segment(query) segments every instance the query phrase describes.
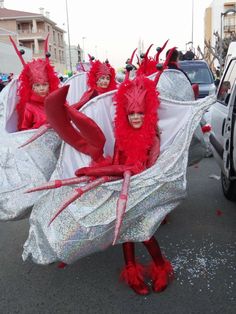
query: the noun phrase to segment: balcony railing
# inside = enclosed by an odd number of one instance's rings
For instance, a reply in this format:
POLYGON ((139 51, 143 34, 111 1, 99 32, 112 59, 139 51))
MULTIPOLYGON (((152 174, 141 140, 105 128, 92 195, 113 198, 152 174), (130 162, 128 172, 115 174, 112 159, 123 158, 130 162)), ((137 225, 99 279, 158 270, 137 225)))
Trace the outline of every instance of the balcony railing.
POLYGON ((48 33, 47 32, 42 30, 38 30, 37 32, 33 32, 30 30, 18 30, 18 33, 19 39, 22 38, 35 38, 39 37, 44 39, 44 37, 45 39, 48 33))
POLYGON ((224 25, 224 30, 225 34, 227 32, 235 32, 236 30, 236 25, 224 25))

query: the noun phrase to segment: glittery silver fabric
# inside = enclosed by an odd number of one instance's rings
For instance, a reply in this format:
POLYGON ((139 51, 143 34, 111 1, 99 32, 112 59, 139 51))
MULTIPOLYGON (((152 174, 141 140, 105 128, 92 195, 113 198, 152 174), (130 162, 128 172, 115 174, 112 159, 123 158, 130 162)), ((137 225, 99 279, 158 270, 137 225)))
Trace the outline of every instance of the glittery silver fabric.
MULTIPOLYGON (((162 74, 159 80, 158 85, 158 90, 161 96, 169 99, 181 101, 194 100, 195 98, 192 87, 190 89, 190 84, 188 80, 185 75, 181 71, 173 69, 166 69, 162 74)), ((202 160, 206 154, 207 148, 205 143, 204 136, 202 132, 200 124, 199 124, 196 129, 194 133, 190 144, 188 160, 188 166, 195 164, 202 160)), ((149 77, 152 79, 155 79, 155 74, 149 77)))
MULTIPOLYGON (((176 207, 185 196, 186 190, 186 171, 188 160, 188 152, 193 133, 198 125, 204 111, 216 100, 212 96, 198 101, 175 101, 171 99, 161 97, 161 107, 159 111, 160 121, 161 140, 165 145, 155 165, 142 173, 131 178, 128 202, 118 241, 119 244, 128 241, 143 241, 149 239, 159 226, 164 217, 176 207), (175 127, 175 116, 167 121, 162 122, 165 112, 172 109, 181 112, 181 118, 177 121, 178 127, 175 127), (167 138, 168 133, 172 135, 171 139, 167 138)), ((63 201, 68 198, 74 187, 63 187, 59 189, 47 191, 35 204, 30 217, 30 227, 28 239, 24 245, 23 259, 31 258, 35 262, 39 264, 47 264, 58 261, 63 261, 69 264, 82 257, 97 251, 103 250, 110 246, 113 240, 116 217, 116 205, 121 187, 122 180, 104 184, 88 192, 69 206, 48 226, 49 222, 63 201)), ((60 177, 61 170, 60 168, 63 152, 60 157, 55 171, 53 175, 53 179, 60 177)))
POLYGON ((59 154, 61 140, 55 132, 50 131, 34 142, 23 148, 17 148, 27 141, 35 132, 35 130, 30 130, 18 132, 15 131, 16 125, 15 106, 17 99, 16 93, 17 85, 17 81, 4 88, 0 95, 0 181, 0 220, 14 220, 23 218, 28 214, 35 202, 41 194, 40 192, 33 194, 25 194, 24 192, 28 189, 48 180, 55 169, 59 154))

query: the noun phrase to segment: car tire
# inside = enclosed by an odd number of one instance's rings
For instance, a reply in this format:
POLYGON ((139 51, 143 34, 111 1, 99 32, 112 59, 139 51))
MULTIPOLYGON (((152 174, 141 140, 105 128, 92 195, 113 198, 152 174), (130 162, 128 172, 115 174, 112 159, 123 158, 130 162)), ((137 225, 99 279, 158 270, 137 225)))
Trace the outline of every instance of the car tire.
POLYGON ((223 172, 221 172, 221 179, 222 189, 225 196, 228 200, 232 201, 236 201, 236 180, 232 181, 227 178, 223 172))

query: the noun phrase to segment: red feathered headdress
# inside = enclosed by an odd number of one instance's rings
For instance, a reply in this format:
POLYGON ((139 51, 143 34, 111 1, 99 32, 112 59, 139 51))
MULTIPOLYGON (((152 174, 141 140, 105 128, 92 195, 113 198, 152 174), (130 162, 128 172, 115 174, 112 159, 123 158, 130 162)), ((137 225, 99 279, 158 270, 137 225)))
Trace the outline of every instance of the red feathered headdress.
POLYGON ((157 72, 157 70, 156 66, 157 62, 154 58, 148 57, 148 54, 150 50, 153 45, 154 44, 150 45, 145 54, 136 73, 138 75, 143 75, 148 76, 156 72, 157 72))
POLYGON ((99 94, 102 93, 110 91, 116 89, 115 72, 114 68, 107 62, 105 62, 103 63, 98 60, 92 63, 92 66, 88 74, 88 86, 93 90, 99 91, 98 92, 99 94), (109 75, 110 77, 110 82, 109 86, 105 89, 103 88, 99 88, 97 85, 97 79, 103 75, 109 75))
MULTIPOLYGON (((16 106, 17 111, 20 112, 24 110, 25 105, 30 99, 33 93, 32 88, 33 83, 42 83, 49 82, 49 93, 53 91, 58 88, 60 83, 59 79, 56 74, 53 67, 50 65, 49 58, 50 54, 48 54, 48 35, 45 41, 44 51, 45 53, 45 59, 39 59, 26 63, 22 56, 22 52, 19 51, 15 43, 11 37, 10 38, 11 43, 12 43, 15 50, 20 59, 23 66, 23 69, 19 77, 19 82, 20 84, 18 90, 19 102, 16 106)), ((21 124, 21 121, 18 122, 21 124)), ((18 115, 21 116, 23 115, 18 115)))
POLYGON ((116 105, 115 130, 115 134, 117 149, 125 153, 126 159, 125 165, 136 165, 140 171, 146 169, 145 165, 148 159, 148 153, 154 142, 155 137, 157 133, 157 120, 158 122, 157 110, 159 106, 158 92, 156 90, 155 83, 142 75, 141 75, 132 80, 125 80, 119 87, 119 89, 115 97, 116 105), (129 123, 128 118, 129 112, 143 112, 144 116, 143 125, 138 129, 133 128, 129 123))

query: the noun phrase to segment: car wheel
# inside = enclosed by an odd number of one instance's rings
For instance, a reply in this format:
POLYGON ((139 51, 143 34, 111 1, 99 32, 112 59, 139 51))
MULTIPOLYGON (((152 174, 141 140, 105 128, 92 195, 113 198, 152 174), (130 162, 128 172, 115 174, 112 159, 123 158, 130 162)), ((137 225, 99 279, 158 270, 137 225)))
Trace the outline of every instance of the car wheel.
POLYGON ((232 201, 236 201, 236 181, 232 181, 227 178, 224 174, 225 173, 221 172, 221 179, 222 189, 225 196, 228 200, 232 201))

